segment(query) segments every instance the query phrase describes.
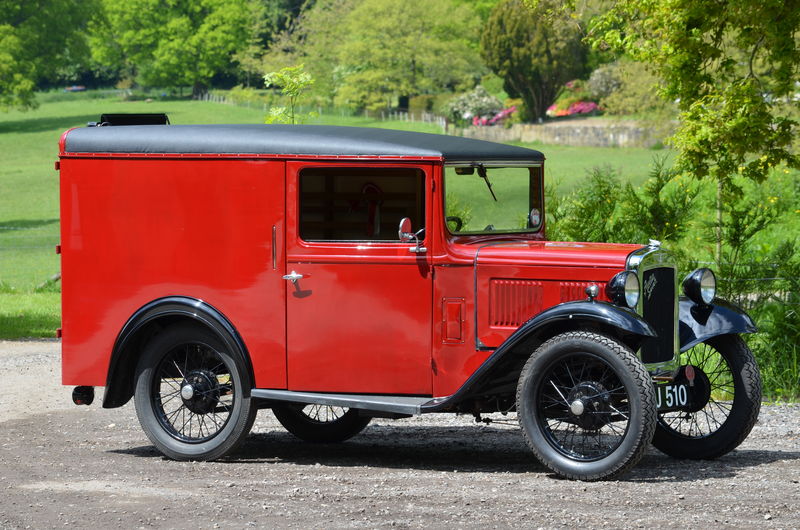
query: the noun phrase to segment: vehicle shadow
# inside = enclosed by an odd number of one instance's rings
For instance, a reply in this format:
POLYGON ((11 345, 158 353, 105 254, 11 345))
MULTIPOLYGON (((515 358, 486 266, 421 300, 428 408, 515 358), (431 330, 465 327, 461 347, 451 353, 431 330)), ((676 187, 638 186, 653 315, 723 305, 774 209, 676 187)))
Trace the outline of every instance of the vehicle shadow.
POLYGON ((11 120, 0 123, 0 133, 27 133, 46 132, 55 130, 64 131, 72 127, 85 126, 88 122, 99 120, 100 114, 93 114, 77 115, 57 117, 52 117, 32 118, 16 120, 11 120))
POLYGON ((32 229, 59 223, 59 219, 35 219, 29 220, 8 220, 0 222, 0 230, 21 230, 32 229))
MULTIPOLYGON (((550 473, 535 458, 526 445, 519 430, 467 426, 435 427, 395 427, 379 425, 370 427, 363 433, 346 442, 337 444, 316 444, 304 442, 283 431, 261 432, 250 435, 238 452, 220 461, 230 463, 288 463, 301 466, 354 467, 481 473, 550 473)), ((694 461, 673 459, 650 447, 644 458, 633 470, 622 477, 623 481, 654 483, 665 482, 689 482, 720 478, 735 477, 740 470, 776 462, 800 459, 800 452, 790 451, 740 449, 715 461, 694 461)), ((150 458, 162 458, 151 445, 123 450, 114 450, 110 452, 150 458)))

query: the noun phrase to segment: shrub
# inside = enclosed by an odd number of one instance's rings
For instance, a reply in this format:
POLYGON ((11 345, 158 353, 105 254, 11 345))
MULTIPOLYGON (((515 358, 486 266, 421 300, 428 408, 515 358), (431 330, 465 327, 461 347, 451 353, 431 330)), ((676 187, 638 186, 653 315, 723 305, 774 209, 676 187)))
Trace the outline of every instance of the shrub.
POLYGON ((599 101, 610 96, 610 95, 622 87, 622 82, 619 76, 619 68, 615 63, 601 66, 592 72, 587 83, 587 89, 591 98, 596 101, 599 101))
POLYGON ((608 65, 609 71, 607 75, 618 79, 620 84, 616 89, 612 91, 600 101, 600 105, 607 114, 619 116, 634 115, 650 117, 653 121, 670 120, 675 113, 675 106, 661 98, 657 91, 659 80, 643 63, 622 60, 608 65))
POLYGON ((446 117, 453 122, 462 126, 471 121, 473 117, 490 118, 504 108, 501 102, 479 84, 474 90, 453 99, 446 105, 444 109, 446 117))
POLYGON ((579 80, 574 80, 565 84, 560 91, 555 102, 547 109, 546 116, 555 117, 582 114, 588 114, 597 111, 599 107, 596 102, 590 101, 591 97, 586 87, 586 82, 579 80))
MULTIPOLYGON (((589 173, 586 184, 578 188, 559 202, 550 214, 548 228, 548 239, 556 240, 598 242, 619 241, 624 235, 619 231, 624 228, 617 221, 617 198, 621 196, 623 188, 620 183, 618 172, 609 166, 593 168, 589 173)), ((555 206, 550 201, 551 209, 555 206)))
POLYGON ((638 191, 628 182, 621 198, 620 213, 623 224, 629 228, 632 240, 643 242, 653 239, 674 243, 677 249, 677 243, 685 237, 695 215, 698 205, 697 197, 702 187, 697 181, 679 174, 674 169, 666 167, 666 158, 655 158, 648 179, 638 191))

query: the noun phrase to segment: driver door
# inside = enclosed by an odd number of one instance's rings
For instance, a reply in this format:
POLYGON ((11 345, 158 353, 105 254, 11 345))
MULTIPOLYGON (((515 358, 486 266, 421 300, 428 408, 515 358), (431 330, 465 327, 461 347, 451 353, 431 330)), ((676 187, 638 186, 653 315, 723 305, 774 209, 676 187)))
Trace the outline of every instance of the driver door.
MULTIPOLYGON (((431 350, 432 272, 427 252, 412 252, 416 243, 399 241, 397 232, 401 219, 410 218, 415 231, 430 225, 429 191, 432 167, 383 164, 378 166, 289 162, 287 166, 287 274, 295 273, 286 282, 288 389, 298 391, 426 395, 432 394, 431 350)), ((420 246, 424 247, 426 238, 422 232, 420 246)))

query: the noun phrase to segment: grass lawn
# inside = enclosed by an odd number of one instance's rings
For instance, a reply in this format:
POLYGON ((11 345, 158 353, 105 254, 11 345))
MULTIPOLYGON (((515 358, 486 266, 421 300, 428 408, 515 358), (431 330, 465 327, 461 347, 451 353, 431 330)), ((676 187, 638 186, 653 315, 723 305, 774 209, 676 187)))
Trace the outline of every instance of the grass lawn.
POLYGON ((55 331, 60 325, 60 293, 0 293, 0 339, 16 339, 26 337, 55 337, 55 331))
MULTIPOLYGON (((34 289, 60 270, 60 261, 53 248, 59 241, 58 175, 53 164, 57 159, 59 139, 64 130, 98 120, 101 113, 167 112, 173 124, 226 123, 262 123, 262 110, 208 102, 180 101, 124 102, 115 97, 96 98, 96 93, 47 95, 38 109, 24 112, 14 110, 0 114, 0 150, 2 157, 0 168, 0 338, 31 337, 50 337, 59 325, 60 313, 59 293, 34 293, 34 289)), ((618 169, 624 178, 639 182, 645 178, 652 157, 667 152, 641 149, 589 148, 541 145, 529 145, 544 152, 547 157, 547 179, 558 179, 561 191, 569 191, 594 165, 609 165, 618 169)), ((337 114, 317 117, 311 123, 392 128, 441 134, 441 128, 434 124, 402 121, 382 121, 377 119, 337 114)))

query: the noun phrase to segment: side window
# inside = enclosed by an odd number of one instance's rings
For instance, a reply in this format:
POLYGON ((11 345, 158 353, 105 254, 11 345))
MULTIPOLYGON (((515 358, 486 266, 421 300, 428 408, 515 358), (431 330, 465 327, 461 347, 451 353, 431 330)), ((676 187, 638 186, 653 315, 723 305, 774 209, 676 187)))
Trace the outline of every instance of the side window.
POLYGON ((412 219, 412 226, 417 230, 424 226, 424 172, 416 168, 338 168, 308 168, 300 171, 300 224, 299 231, 301 239, 308 241, 368 241, 399 242, 397 233, 400 220, 405 217, 412 219))

